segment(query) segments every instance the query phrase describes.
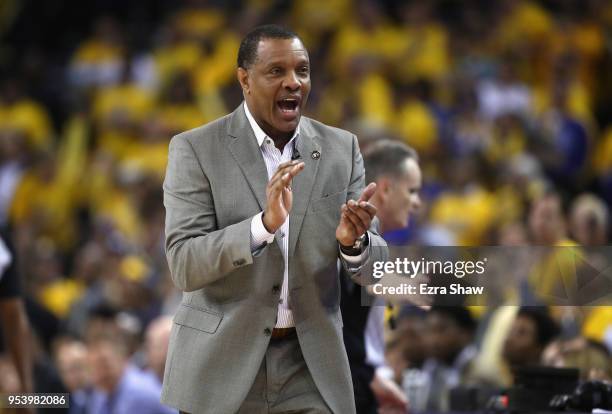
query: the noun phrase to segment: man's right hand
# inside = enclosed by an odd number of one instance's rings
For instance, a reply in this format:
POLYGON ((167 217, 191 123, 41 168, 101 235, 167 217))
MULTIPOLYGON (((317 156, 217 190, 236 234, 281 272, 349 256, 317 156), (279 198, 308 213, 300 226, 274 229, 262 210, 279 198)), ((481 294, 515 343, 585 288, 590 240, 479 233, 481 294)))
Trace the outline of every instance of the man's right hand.
POLYGON ((267 204, 262 219, 264 226, 269 233, 274 234, 280 228, 287 218, 292 207, 292 203, 293 199, 291 186, 292 180, 298 173, 302 171, 305 165, 304 162, 294 160, 280 164, 277 170, 268 183, 266 189, 267 204))

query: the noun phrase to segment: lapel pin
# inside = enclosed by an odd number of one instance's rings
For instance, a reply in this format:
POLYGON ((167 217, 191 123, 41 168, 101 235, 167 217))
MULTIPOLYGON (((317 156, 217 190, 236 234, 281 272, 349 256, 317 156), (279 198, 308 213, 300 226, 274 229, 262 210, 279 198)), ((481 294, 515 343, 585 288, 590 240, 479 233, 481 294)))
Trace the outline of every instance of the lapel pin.
POLYGON ((321 155, 319 151, 315 150, 316 151, 313 151, 311 155, 312 159, 317 160, 319 159, 321 155))

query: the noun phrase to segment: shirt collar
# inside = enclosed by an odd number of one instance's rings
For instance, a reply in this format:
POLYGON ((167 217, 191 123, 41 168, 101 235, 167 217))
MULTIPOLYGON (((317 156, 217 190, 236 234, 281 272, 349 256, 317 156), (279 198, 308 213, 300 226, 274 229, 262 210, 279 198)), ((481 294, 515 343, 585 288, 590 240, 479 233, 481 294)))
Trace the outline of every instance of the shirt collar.
MULTIPOLYGON (((261 128, 257 123, 251 113, 245 101, 244 106, 245 113, 251 127, 257 140, 258 146, 260 147, 263 145, 264 141, 268 136, 261 128)), ((293 141, 297 139, 299 135, 300 126, 300 122, 297 127, 292 137, 288 143, 289 144, 293 143, 293 141)))

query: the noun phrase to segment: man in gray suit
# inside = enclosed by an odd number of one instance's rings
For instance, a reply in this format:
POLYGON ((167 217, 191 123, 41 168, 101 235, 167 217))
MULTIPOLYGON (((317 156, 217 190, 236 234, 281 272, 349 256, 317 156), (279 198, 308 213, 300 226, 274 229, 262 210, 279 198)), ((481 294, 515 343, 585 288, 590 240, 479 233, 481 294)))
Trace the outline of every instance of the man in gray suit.
POLYGON ((364 166, 355 135, 301 116, 310 90, 309 56, 298 36, 278 26, 262 26, 247 34, 239 49, 237 75, 246 101, 232 113, 207 125, 175 136, 170 143, 168 167, 164 184, 164 202, 166 209, 166 250, 173 281, 185 293, 175 316, 164 377, 162 402, 189 413, 328 413, 349 414, 355 412, 349 368, 342 338, 342 319, 339 308, 339 271, 342 267, 354 280, 369 280, 363 266, 387 256, 385 241, 370 228, 377 209, 368 201, 375 191, 375 183, 364 189, 364 166))

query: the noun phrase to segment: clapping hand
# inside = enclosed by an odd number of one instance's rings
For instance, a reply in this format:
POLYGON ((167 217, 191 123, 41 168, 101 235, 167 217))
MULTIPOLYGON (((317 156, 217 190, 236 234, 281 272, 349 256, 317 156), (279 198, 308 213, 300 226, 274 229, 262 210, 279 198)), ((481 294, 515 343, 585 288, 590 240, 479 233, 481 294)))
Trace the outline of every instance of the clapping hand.
POLYGON ((359 237, 361 237, 369 228, 372 220, 375 216, 377 211, 376 207, 369 202, 376 190, 376 183, 370 183, 364 190, 357 201, 351 200, 341 206, 341 218, 338 226, 336 230, 336 237, 341 246, 347 247, 351 247, 359 237))
POLYGON ((277 170, 267 184, 266 191, 267 202, 262 219, 264 226, 269 233, 275 233, 280 228, 287 218, 292 207, 293 196, 291 187, 292 179, 300 172, 304 169, 305 163, 295 160, 280 164, 277 170))

